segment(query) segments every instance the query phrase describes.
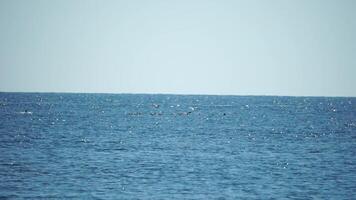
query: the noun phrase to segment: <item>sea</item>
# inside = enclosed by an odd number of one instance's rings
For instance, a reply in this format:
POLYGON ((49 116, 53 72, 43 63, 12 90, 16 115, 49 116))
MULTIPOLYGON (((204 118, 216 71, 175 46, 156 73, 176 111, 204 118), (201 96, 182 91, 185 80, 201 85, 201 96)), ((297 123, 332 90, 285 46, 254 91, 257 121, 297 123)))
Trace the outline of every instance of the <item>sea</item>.
POLYGON ((65 93, 0 93, 0 199, 338 199, 356 199, 356 98, 337 97, 238 96, 138 94, 87 94, 65 93))

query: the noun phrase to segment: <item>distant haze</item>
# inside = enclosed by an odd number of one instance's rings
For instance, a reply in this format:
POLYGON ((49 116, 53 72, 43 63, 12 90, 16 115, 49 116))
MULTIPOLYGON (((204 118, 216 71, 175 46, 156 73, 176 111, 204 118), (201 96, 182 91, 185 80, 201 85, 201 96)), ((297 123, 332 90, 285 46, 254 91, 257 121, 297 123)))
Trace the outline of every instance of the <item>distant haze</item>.
POLYGON ((0 91, 43 92, 81 92, 215 94, 258 95, 334 96, 356 96, 356 1, 336 0, 272 0, 268 1, 188 0, 151 0, 147 1, 129 0, 125 1, 113 0, 96 1, 82 0, 0 0, 0 91))

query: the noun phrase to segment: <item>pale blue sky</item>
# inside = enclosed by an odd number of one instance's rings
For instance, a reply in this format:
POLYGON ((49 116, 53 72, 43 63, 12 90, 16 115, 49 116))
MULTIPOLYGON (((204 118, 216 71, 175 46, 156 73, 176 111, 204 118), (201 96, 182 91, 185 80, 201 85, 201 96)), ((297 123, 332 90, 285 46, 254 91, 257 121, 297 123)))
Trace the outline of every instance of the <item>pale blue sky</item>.
POLYGON ((114 1, 66 0, 0 0, 0 91, 45 92, 89 92, 209 94, 327 96, 356 96, 356 1, 336 0, 259 0, 233 1, 221 0, 210 1, 186 0, 114 1))

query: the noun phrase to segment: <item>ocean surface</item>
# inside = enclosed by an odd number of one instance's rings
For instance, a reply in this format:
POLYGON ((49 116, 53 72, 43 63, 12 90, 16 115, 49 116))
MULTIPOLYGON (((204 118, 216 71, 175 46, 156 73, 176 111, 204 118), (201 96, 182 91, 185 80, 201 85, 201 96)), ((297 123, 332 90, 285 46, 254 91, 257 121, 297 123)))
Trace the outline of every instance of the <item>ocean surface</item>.
POLYGON ((252 96, 161 95, 99 94, 25 93, 0 93, 0 199, 339 199, 356 199, 356 98, 296 97, 252 96))

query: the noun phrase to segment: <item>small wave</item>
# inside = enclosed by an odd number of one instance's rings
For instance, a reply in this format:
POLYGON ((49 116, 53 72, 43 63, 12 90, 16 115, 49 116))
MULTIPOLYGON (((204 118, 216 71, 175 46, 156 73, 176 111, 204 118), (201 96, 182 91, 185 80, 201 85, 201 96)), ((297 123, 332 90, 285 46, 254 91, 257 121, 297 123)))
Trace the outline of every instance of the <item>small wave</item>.
POLYGON ((23 112, 19 112, 19 114, 28 115, 32 115, 33 113, 34 112, 25 111, 21 111, 23 112))

